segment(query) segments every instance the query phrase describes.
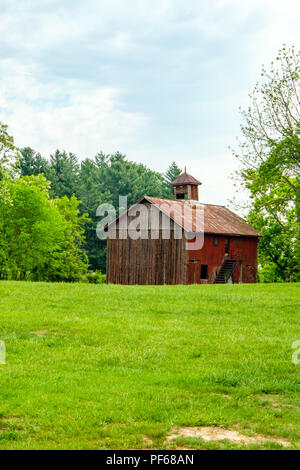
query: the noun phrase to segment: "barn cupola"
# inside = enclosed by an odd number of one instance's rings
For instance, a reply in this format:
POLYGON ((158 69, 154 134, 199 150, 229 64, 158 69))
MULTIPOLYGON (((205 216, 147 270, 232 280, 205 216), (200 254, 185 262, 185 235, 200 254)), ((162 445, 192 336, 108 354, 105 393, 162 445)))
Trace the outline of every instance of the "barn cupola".
POLYGON ((199 199, 198 192, 198 186, 203 184, 192 176, 187 173, 185 167, 185 171, 175 180, 171 184, 174 188, 175 199, 180 199, 197 200, 199 199))

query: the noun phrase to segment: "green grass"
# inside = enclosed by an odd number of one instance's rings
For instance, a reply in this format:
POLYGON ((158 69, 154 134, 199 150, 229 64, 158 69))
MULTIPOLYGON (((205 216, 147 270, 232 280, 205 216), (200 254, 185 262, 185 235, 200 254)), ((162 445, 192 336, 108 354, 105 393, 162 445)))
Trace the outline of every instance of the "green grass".
MULTIPOLYGON (((300 366, 292 363, 292 343, 300 338, 300 284, 197 286, 166 286, 152 287, 0 282, 0 339, 6 342, 8 364, 0 366, 0 449, 109 449, 168 448, 183 445, 202 449, 244 448, 226 441, 206 443, 200 439, 180 439, 174 444, 165 444, 165 436, 175 426, 219 426, 235 428, 245 434, 259 433, 271 438, 275 436, 289 439, 292 448, 300 448, 300 366), (153 440, 153 445, 143 442, 143 435, 153 440), (37 336, 37 330, 48 330, 44 336, 37 336)), ((280 448, 279 444, 271 443, 247 446, 251 448, 280 448)))

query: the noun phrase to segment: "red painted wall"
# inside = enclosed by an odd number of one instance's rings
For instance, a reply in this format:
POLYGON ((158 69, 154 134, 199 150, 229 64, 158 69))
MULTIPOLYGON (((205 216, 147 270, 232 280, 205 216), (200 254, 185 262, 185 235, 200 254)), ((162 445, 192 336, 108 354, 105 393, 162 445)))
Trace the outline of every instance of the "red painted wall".
MULTIPOLYGON (((218 240, 218 246, 214 245, 215 236, 208 234, 204 236, 204 244, 201 250, 187 250, 187 284, 198 283, 211 283, 214 279, 215 271, 221 267, 225 253, 225 241, 227 237, 223 236, 217 236, 218 240), (208 280, 200 279, 201 264, 208 265, 208 280)), ((237 265, 233 273, 233 283, 240 283, 240 269, 242 269, 242 282, 247 283, 255 283, 257 280, 257 237, 229 237, 229 259, 238 260, 242 262, 241 267, 237 265)))

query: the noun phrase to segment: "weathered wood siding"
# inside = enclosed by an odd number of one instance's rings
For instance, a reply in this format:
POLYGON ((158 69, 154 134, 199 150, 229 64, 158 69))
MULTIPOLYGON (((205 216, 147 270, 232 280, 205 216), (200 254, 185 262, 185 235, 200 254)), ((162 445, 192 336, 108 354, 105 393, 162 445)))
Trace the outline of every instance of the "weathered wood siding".
POLYGON ((168 240, 162 239, 162 235, 157 239, 144 239, 132 240, 131 238, 125 239, 108 239, 107 244, 107 282, 110 283, 136 285, 134 284, 147 285, 178 284, 184 284, 186 281, 186 254, 184 246, 185 241, 174 239, 174 232, 171 232, 171 238, 168 240))
POLYGON ((178 193, 179 194, 183 194, 183 193, 187 194, 187 198, 191 200, 196 200, 197 202, 199 198, 198 193, 198 186, 196 185, 182 185, 180 186, 176 186, 174 189, 175 199, 178 193))

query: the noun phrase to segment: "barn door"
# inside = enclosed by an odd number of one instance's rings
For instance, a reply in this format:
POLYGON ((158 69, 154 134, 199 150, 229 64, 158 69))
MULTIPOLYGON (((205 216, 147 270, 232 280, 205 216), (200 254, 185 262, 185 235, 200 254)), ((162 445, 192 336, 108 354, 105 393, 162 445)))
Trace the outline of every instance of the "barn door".
POLYGON ((200 264, 198 260, 189 260, 187 264, 187 282, 188 284, 192 284, 199 283, 200 281, 200 264))

